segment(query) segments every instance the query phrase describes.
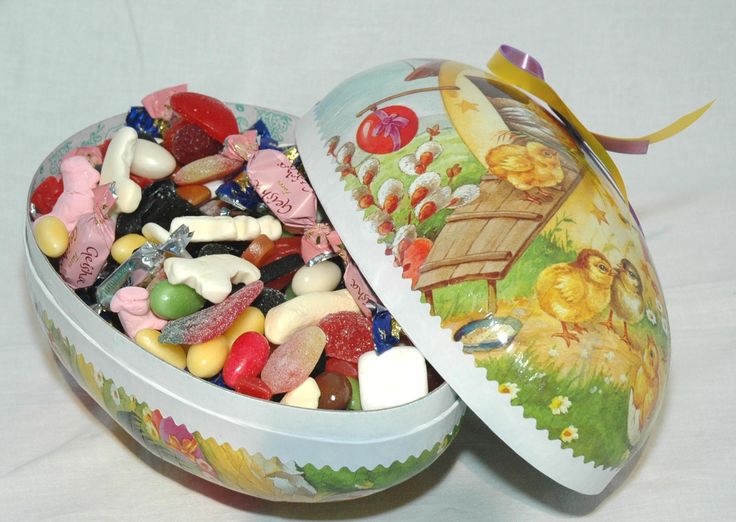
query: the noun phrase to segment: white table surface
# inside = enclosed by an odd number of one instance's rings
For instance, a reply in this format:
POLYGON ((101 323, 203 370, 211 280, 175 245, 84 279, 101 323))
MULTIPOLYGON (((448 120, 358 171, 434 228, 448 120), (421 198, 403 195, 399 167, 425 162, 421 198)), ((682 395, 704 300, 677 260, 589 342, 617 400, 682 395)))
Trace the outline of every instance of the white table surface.
POLYGON ((736 320, 736 269, 734 239, 736 198, 734 81, 736 77, 736 10, 733 2, 656 1, 652 2, 475 2, 454 0, 441 7, 433 2, 134 2, 37 2, 0 0, 0 156, 2 175, 0 236, 4 242, 4 289, 0 312, 0 349, 6 369, 0 383, 0 410, 3 422, 0 468, 0 520, 62 519, 67 520, 220 520, 243 519, 516 520, 580 517, 609 520, 707 520, 736 518, 736 320), (655 145, 647 157, 616 157, 648 238, 667 299, 673 338, 671 370, 665 405, 654 434, 638 461, 629 466, 603 494, 592 498, 576 494, 541 476, 500 442, 474 415, 469 414, 455 443, 435 465, 407 483, 363 500, 331 505, 279 505, 239 495, 189 475, 153 457, 140 447, 77 387, 53 357, 37 327, 24 283, 21 235, 26 187, 45 154, 68 136, 92 122, 122 112, 152 90, 181 82, 223 100, 248 102, 302 114, 335 84, 366 67, 405 57, 444 57, 482 66, 500 43, 510 43, 535 55, 543 64, 549 81, 591 130, 631 136, 649 132, 717 96, 717 104, 699 123, 671 141, 655 145))

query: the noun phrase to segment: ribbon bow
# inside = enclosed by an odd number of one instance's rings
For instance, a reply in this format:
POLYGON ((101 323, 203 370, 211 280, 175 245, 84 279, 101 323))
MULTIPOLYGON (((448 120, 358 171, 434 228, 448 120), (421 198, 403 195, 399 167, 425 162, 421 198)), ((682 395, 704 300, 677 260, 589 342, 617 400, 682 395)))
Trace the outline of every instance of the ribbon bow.
POLYGON ((606 168, 625 200, 627 199, 625 186, 620 173, 607 151, 631 154, 646 154, 649 144, 669 138, 680 132, 696 121, 708 110, 715 100, 680 118, 671 124, 656 132, 637 138, 621 138, 602 135, 590 132, 577 118, 557 94, 544 80, 544 74, 541 64, 529 54, 507 45, 502 45, 489 61, 487 65, 489 70, 501 80, 514 85, 543 101, 566 123, 574 129, 606 168))
POLYGON ((377 137, 380 133, 384 137, 389 137, 392 141, 394 151, 401 148, 400 130, 409 124, 409 120, 405 117, 394 114, 387 114, 383 109, 378 109, 372 113, 379 118, 379 122, 372 132, 372 136, 377 137))

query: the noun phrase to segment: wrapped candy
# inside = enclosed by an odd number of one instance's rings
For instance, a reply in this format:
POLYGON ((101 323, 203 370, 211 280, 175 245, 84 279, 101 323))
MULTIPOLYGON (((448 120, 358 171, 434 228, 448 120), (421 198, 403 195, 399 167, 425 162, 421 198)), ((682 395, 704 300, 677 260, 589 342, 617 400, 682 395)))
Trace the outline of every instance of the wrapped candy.
POLYGON ((81 216, 69 239, 69 246, 60 263, 60 272, 65 281, 74 289, 85 288, 91 286, 104 265, 110 252, 111 246, 115 239, 115 220, 110 217, 110 212, 115 202, 114 184, 95 188, 95 204, 93 212, 81 216))

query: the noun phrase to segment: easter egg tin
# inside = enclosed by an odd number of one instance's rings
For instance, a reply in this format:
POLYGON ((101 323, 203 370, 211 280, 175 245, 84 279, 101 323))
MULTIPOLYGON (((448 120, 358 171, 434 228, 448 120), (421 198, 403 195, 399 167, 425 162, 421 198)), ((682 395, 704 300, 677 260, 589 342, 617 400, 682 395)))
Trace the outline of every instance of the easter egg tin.
POLYGON ((598 494, 646 441, 662 401, 670 352, 668 321, 662 292, 638 221, 607 170, 575 130, 513 86, 484 71, 449 60, 406 60, 383 65, 356 75, 333 89, 297 125, 297 141, 310 181, 334 226, 368 283, 423 354, 468 405, 510 447, 540 471, 565 486, 585 494, 598 494))
MULTIPOLYGON (((270 500, 296 502, 324 502, 362 497, 393 486, 420 472, 438 458, 455 436, 466 407, 445 383, 423 398, 398 407, 375 411, 339 411, 303 409, 241 395, 206 380, 196 378, 152 355, 106 322, 109 316, 99 316, 68 287, 39 248, 33 235, 32 224, 29 218, 25 224, 26 275, 33 305, 53 352, 81 387, 134 439, 153 454, 190 473, 236 491, 270 500)), ((125 114, 101 121, 68 138, 43 161, 31 183, 28 200, 36 188, 58 173, 62 157, 77 147, 99 145, 125 125, 125 114)), ((243 104, 228 104, 241 131, 259 119, 267 125, 273 138, 284 144, 293 143, 296 119, 288 114, 243 104)))

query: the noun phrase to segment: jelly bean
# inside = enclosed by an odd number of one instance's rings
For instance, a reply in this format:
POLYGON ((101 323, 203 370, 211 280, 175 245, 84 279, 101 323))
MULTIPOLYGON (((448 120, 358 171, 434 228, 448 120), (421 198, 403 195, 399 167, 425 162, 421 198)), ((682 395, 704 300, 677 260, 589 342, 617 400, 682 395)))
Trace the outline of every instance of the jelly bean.
POLYGON ((135 339, 136 344, 155 356, 176 367, 183 370, 186 366, 187 362, 187 355, 183 347, 179 345, 162 343, 159 340, 160 332, 152 329, 142 329, 136 334, 135 339))
POLYGON ((249 245, 242 254, 243 259, 247 260, 257 267, 261 268, 263 260, 266 256, 274 247, 274 242, 269 237, 264 234, 259 234, 249 245))
POLYGON ((38 185, 31 196, 31 202, 34 206, 37 214, 47 214, 51 212, 56 202, 63 191, 63 183, 61 179, 51 175, 38 185))
POLYGON ((102 164, 100 182, 100 186, 114 182, 117 196, 116 207, 121 213, 130 213, 136 210, 141 200, 142 195, 140 186, 129 178, 131 165, 133 160, 138 139, 137 132, 129 127, 122 127, 113 137, 109 145, 102 164))
POLYGON ((284 395, 281 401, 281 404, 304 408, 317 409, 320 401, 320 389, 316 382, 313 378, 309 377, 297 387, 284 395))
POLYGON ((42 253, 48 257, 55 258, 61 257, 67 250, 69 243, 69 239, 67 229, 64 223, 58 218, 51 215, 40 217, 34 224, 33 233, 38 246, 42 253))
POLYGON ((266 400, 270 400, 273 394, 270 389, 260 378, 254 377, 245 377, 238 382, 235 391, 242 394, 266 400))
POLYGON ((158 316, 165 319, 176 319, 187 316, 201 310, 204 305, 204 300, 199 296, 195 290, 184 284, 173 284, 167 281, 160 281, 153 289, 150 296, 150 305, 153 312, 158 316))
POLYGON ((177 187, 176 191, 177 195, 194 206, 198 206, 212 199, 210 190, 203 185, 193 184, 192 185, 188 185, 177 187))
POLYGON ((213 303, 221 303, 231 293, 232 284, 245 283, 250 283, 258 280, 260 276, 259 270, 249 262, 239 257, 228 254, 220 254, 191 259, 176 257, 171 257, 164 262, 164 270, 169 281, 173 284, 185 284, 192 288, 201 296, 213 303))
POLYGON ((131 173, 144 178, 155 180, 164 178, 172 174, 176 168, 176 160, 170 152, 160 145, 154 142, 145 140, 138 140, 135 147, 135 151, 132 163, 130 169, 131 173))
POLYGON ((161 341, 185 344, 192 344, 201 343, 223 334, 232 324, 235 320, 253 301, 260 293, 263 287, 263 282, 255 281, 234 293, 221 303, 182 318, 169 322, 162 331, 161 341))
POLYGON ((333 291, 340 283, 342 276, 340 268, 335 264, 328 261, 324 261, 311 266, 303 266, 297 271, 292 280, 291 285, 295 295, 302 295, 313 292, 333 291))
POLYGON ((175 183, 180 186, 184 186, 192 184, 201 184, 215 180, 221 180, 241 170, 242 168, 242 161, 234 160, 218 154, 198 159, 187 164, 173 174, 172 178, 175 183))
POLYGON ((205 157, 211 156, 218 153, 222 147, 221 143, 207 135, 201 128, 196 125, 184 121, 180 121, 174 125, 164 133, 164 139, 163 146, 172 153, 172 154, 180 164, 184 165, 205 157))
POLYGON ((229 135, 238 134, 239 130, 235 117, 230 109, 222 102, 212 97, 194 92, 180 92, 172 95, 170 101, 171 108, 184 119, 201 127, 207 134, 222 144, 229 135))
POLYGON ((347 410, 358 411, 362 410, 360 395, 360 389, 358 380, 356 378, 348 376, 347 379, 351 387, 351 398, 347 406, 347 410))
POLYGON ((111 247, 111 255, 117 263, 121 264, 127 260, 131 256, 134 251, 144 244, 148 240, 144 236, 137 234, 127 234, 115 240, 111 247))
POLYGON ((119 289, 114 295, 110 303, 110 310, 118 314, 118 317, 125 332, 129 337, 134 338, 139 331, 146 328, 160 331, 165 325, 167 321, 155 316, 150 309, 149 300, 149 292, 144 288, 131 286, 119 289))
POLYGON ((265 316, 259 309, 253 306, 249 306, 241 313, 224 333, 231 346, 238 337, 247 332, 256 332, 263 335, 264 330, 265 316))
POLYGON ((374 351, 367 352, 360 356, 358 361, 360 396, 363 410, 373 410, 393 407, 411 402, 428 394, 428 387, 426 363, 422 355, 416 348, 408 346, 396 346, 380 355, 374 351))
POLYGON ((216 375, 222 370, 228 354, 229 344, 224 336, 219 336, 208 341, 191 345, 188 350, 186 359, 189 372, 198 377, 207 379, 216 375))
POLYGON ((264 315, 268 313, 269 310, 283 303, 287 300, 284 293, 272 288, 264 288, 258 298, 253 302, 253 306, 259 309, 264 315))
POLYGON ((261 378, 275 394, 291 391, 301 384, 313 370, 323 351, 326 340, 324 333, 318 327, 310 326, 296 332, 277 348, 272 353, 261 373, 261 378))
POLYGON ((344 360, 331 357, 327 357, 325 364, 325 371, 339 373, 344 375, 347 377, 353 377, 357 378, 358 376, 357 362, 355 363, 349 362, 344 360))
POLYGON ((265 325, 265 334, 269 341, 275 344, 281 344, 294 332, 306 326, 317 324, 327 314, 343 311, 359 312, 359 308, 348 291, 343 289, 331 292, 318 292, 299 296, 269 310, 266 316, 265 325))
POLYGON ((318 406, 321 409, 344 410, 347 406, 351 399, 352 393, 352 388, 346 377, 340 373, 324 372, 317 376, 315 380, 320 390, 320 394, 318 406))
POLYGON ((360 313, 346 311, 334 313, 325 316, 319 323, 320 328, 324 331, 327 337, 326 354, 331 357, 344 360, 356 364, 362 354, 375 349, 371 328, 371 322, 360 313))
POLYGON ((233 389, 237 388, 240 380, 246 377, 256 377, 260 374, 268 359, 270 354, 270 345, 264 336, 256 332, 246 332, 241 335, 233 342, 222 370, 225 383, 233 389))

